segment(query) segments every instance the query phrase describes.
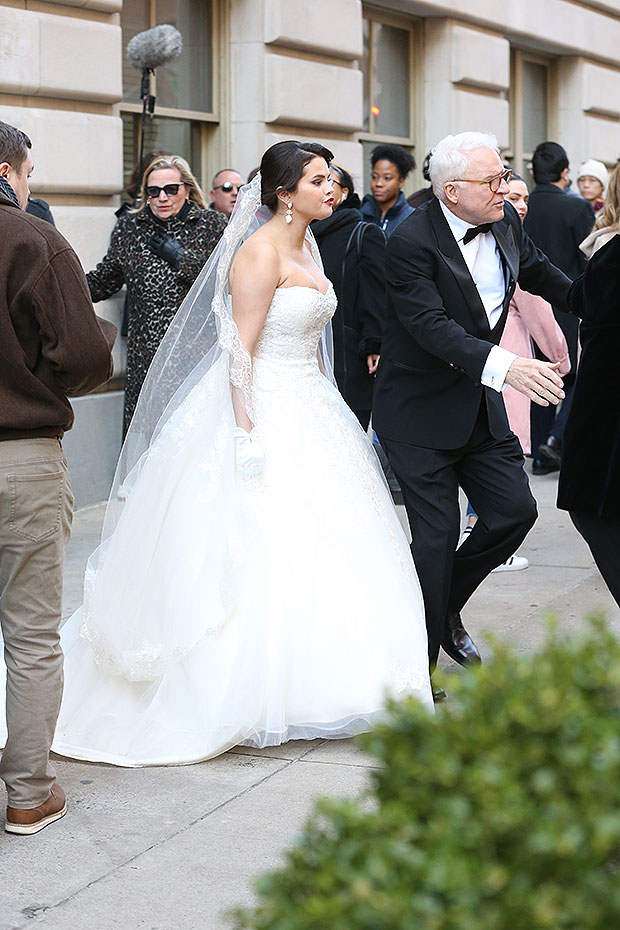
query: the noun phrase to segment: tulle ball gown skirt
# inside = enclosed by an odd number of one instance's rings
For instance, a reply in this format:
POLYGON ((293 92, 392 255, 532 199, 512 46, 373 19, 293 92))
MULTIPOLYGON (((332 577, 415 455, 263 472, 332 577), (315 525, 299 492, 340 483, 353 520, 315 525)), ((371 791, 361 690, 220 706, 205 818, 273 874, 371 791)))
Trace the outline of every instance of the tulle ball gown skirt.
POLYGON ((92 560, 85 582, 85 602, 63 629, 66 686, 53 750, 72 757, 129 766, 188 763, 212 757, 240 743, 265 748, 291 739, 344 738, 369 729, 381 716, 386 695, 413 694, 432 710, 423 601, 407 542, 367 438, 335 388, 320 372, 315 358, 274 360, 258 353, 254 364, 254 416, 266 455, 262 478, 245 484, 235 476, 232 408, 224 359, 208 373, 162 431, 129 487, 117 528, 92 560))

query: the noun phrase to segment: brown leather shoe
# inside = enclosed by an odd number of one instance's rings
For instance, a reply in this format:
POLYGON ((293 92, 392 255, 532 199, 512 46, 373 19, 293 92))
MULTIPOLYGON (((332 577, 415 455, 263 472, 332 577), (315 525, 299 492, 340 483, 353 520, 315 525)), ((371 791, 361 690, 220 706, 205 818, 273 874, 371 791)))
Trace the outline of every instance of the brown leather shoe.
POLYGON ((59 784, 53 784, 48 799, 36 808, 26 810, 7 807, 7 812, 5 826, 5 832, 27 835, 35 834, 48 825, 62 818, 67 812, 66 796, 59 784))
POLYGON ((454 661, 463 666, 481 664, 481 657, 475 644, 463 626, 460 614, 456 612, 448 612, 441 645, 444 650, 454 661))

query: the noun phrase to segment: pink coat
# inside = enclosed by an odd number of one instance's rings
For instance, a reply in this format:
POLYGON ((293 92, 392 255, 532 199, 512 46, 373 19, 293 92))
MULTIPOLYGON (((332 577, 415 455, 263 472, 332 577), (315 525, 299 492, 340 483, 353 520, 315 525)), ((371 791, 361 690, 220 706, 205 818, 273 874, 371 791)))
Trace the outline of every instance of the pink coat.
MULTIPOLYGON (((532 339, 550 361, 560 363, 559 375, 566 375, 571 369, 566 340, 555 318, 550 304, 542 298, 523 291, 518 285, 509 306, 508 317, 500 346, 521 357, 534 357, 532 339)), ((530 399, 509 386, 505 386, 504 397, 509 425, 520 441, 524 454, 531 452, 530 430, 530 399)))

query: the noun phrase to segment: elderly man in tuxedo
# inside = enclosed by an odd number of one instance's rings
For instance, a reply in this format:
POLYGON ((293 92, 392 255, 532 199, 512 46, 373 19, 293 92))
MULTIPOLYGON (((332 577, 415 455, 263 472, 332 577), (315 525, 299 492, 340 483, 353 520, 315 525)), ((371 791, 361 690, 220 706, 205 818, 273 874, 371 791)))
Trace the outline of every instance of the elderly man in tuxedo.
POLYGON ((470 132, 444 138, 434 149, 430 162, 430 174, 436 198, 420 207, 400 225, 387 243, 386 274, 389 294, 372 420, 402 489, 413 538, 412 551, 425 600, 431 669, 435 666, 441 646, 460 665, 481 661, 478 650, 463 626, 459 613, 481 581, 518 548, 537 517, 536 505, 529 488, 519 442, 509 428, 501 390, 508 383, 539 405, 557 404, 564 395, 556 364, 516 356, 498 346, 516 283, 565 310, 569 279, 532 244, 511 204, 505 201, 510 173, 502 163, 494 136, 470 132), (456 550, 460 520, 458 497, 460 484, 480 518, 466 542, 456 550))

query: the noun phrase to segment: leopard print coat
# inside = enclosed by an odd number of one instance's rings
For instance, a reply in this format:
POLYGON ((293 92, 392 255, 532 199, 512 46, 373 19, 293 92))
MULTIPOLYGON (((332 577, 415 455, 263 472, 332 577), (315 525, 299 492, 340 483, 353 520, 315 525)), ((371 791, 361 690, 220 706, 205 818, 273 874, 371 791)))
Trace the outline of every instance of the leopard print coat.
POLYGON ((219 241, 226 226, 226 216, 210 209, 205 210, 188 201, 177 215, 160 222, 146 206, 141 212, 122 215, 113 232, 108 250, 102 261, 86 275, 93 303, 108 298, 126 285, 128 294, 127 364, 124 415, 124 433, 129 426, 146 373, 164 335, 176 312, 207 259, 219 241), (150 251, 148 244, 155 228, 162 228, 181 243, 186 250, 176 269, 150 251))

